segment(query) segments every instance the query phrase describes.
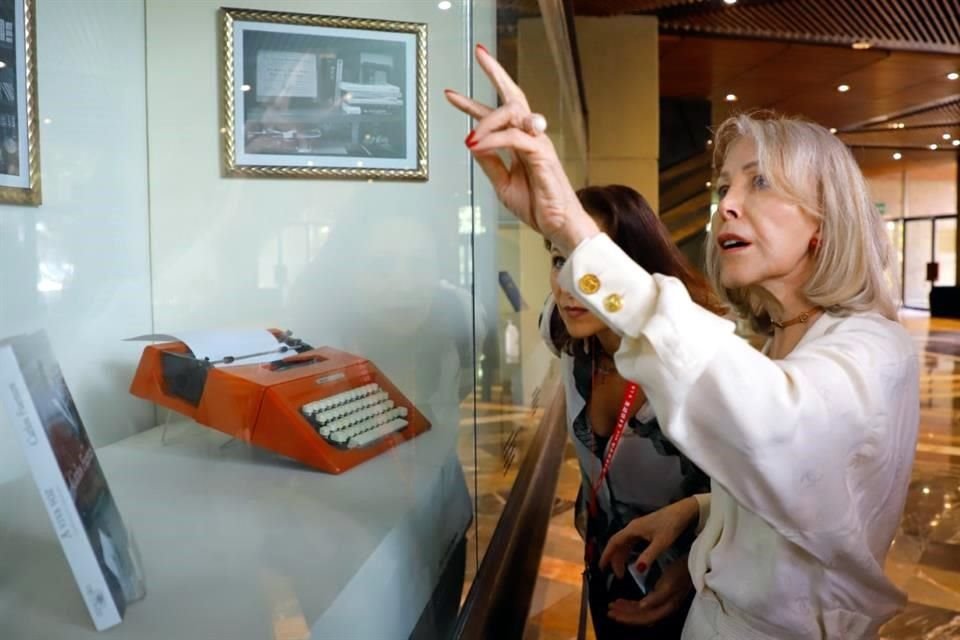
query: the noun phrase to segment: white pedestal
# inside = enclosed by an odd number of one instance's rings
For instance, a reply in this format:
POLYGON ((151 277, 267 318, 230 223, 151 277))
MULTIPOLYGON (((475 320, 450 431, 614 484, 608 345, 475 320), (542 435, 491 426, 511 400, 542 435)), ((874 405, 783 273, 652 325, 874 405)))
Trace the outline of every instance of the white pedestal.
POLYGON ((471 520, 471 503, 455 449, 456 431, 437 428, 337 477, 321 473, 239 442, 189 421, 172 424, 163 441, 158 427, 96 451, 121 511, 139 544, 146 578, 147 597, 129 607, 123 624, 99 635, 94 631, 36 489, 29 477, 0 486, 0 637, 4 640, 75 640, 111 638, 137 640, 198 640, 405 639, 410 635, 456 543, 461 540, 471 520))

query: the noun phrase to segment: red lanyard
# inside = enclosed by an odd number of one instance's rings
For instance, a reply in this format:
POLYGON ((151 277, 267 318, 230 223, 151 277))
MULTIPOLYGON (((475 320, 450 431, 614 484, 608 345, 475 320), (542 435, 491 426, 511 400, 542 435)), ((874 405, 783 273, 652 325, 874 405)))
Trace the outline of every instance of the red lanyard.
POLYGON ((598 492, 609 470, 610 465, 617 449, 633 403, 637 395, 638 385, 632 382, 627 382, 622 405, 617 418, 617 422, 610 439, 606 454, 603 461, 600 474, 592 488, 589 510, 591 516, 596 516, 597 512, 598 492))

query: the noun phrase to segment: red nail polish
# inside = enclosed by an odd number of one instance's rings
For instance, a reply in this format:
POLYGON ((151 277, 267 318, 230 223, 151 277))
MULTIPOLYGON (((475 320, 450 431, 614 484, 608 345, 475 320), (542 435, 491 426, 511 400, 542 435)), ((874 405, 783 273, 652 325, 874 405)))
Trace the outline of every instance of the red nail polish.
POLYGON ((469 148, 471 148, 477 144, 477 142, 475 139, 475 132, 472 130, 465 140, 465 145, 469 148))
POLYGON ((636 565, 637 570, 642 573, 646 571, 647 570, 647 566, 646 564, 641 562, 636 565))
POLYGON ((478 43, 476 47, 481 50, 488 55, 490 55, 490 53, 488 49, 482 44, 478 43))

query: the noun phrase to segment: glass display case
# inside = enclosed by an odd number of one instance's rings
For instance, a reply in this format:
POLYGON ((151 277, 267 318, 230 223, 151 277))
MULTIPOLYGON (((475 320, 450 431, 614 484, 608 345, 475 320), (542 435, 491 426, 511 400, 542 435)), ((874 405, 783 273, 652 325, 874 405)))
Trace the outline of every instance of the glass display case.
POLYGON ((463 592, 480 562, 538 415, 537 391, 550 363, 535 327, 550 268, 540 240, 504 213, 461 142, 473 124, 445 103, 442 88, 452 88, 492 104, 496 97, 473 63, 473 42, 499 49, 511 72, 531 81, 573 176, 585 176, 583 125, 563 86, 554 27, 531 4, 526 14, 490 1, 241 0, 230 4, 240 31, 217 0, 10 0, 12 48, 0 47, 0 63, 35 74, 10 94, 16 102, 35 89, 33 123, 42 205, 0 196, 0 375, 5 384, 0 419, 0 635, 6 640, 95 638, 103 627, 115 638, 445 638, 451 633, 463 592))

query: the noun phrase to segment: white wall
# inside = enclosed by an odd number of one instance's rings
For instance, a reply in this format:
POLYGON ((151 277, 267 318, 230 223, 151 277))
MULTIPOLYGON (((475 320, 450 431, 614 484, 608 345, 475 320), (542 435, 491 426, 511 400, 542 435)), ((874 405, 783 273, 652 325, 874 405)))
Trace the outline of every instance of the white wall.
POLYGON ((222 0, 147 0, 147 48, 154 304, 157 331, 237 326, 289 328, 316 346, 329 345, 369 357, 420 406, 444 422, 456 423, 459 363, 457 344, 469 354, 472 309, 468 290, 460 289, 460 246, 470 238, 458 233, 460 208, 469 206, 469 157, 462 143, 467 121, 446 104, 442 88, 467 89, 464 2, 442 12, 434 1, 400 2, 393 0, 252 0, 231 2, 230 6, 331 15, 367 17, 429 23, 429 181, 425 183, 324 180, 221 178, 219 140, 218 9, 222 0))
MULTIPOLYGON (((37 0, 38 77, 43 204, 40 208, 0 205, 0 337, 46 328, 93 442, 99 447, 152 425, 153 409, 126 393, 140 349, 120 340, 151 329, 147 191, 144 30, 144 6, 140 1, 92 0, 37 0)), ((20 451, 0 412, 0 483, 25 471, 20 451)))

